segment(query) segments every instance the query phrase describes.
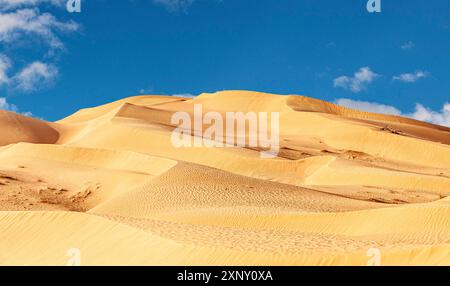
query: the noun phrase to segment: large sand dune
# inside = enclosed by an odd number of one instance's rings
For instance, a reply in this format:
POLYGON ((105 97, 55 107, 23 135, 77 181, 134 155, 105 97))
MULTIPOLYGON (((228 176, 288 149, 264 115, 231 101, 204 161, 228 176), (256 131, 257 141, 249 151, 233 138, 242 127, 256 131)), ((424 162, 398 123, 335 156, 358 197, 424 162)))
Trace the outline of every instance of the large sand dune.
MULTIPOLYGON (((0 110, 0 265, 65 265, 69 263, 71 249, 79 249, 82 265, 363 265, 369 264, 368 250, 375 248, 381 253, 381 265, 450 265, 450 129, 405 118, 357 111, 303 96, 286 96, 244 91, 228 91, 211 94, 203 94, 193 99, 161 96, 144 96, 132 97, 97 107, 85 109, 55 123, 49 123, 0 110), (212 111, 224 115, 228 112, 280 112, 280 151, 277 158, 260 158, 260 149, 249 146, 230 148, 205 147, 175 148, 171 141, 172 132, 176 126, 170 121, 174 112, 184 111, 192 115, 195 104, 201 104, 204 112, 212 111)), ((199 136, 198 129, 188 129, 192 136, 199 136)))

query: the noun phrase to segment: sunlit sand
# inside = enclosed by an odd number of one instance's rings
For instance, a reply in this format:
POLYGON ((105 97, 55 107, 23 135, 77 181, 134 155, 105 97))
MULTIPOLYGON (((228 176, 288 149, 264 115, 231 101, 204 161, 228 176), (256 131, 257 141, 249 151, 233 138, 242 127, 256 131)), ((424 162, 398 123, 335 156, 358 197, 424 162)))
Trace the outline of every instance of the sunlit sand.
POLYGON ((211 94, 203 94, 193 99, 161 96, 144 96, 132 97, 97 107, 81 110, 62 120, 51 123, 0 110, 0 265, 67 265, 67 249, 80 249, 81 265, 367 265, 370 259, 367 255, 369 248, 380 249, 381 265, 450 265, 450 129, 406 118, 361 112, 303 96, 285 96, 243 91, 227 91, 211 94), (171 143, 171 134, 175 127, 171 122, 172 113, 179 111, 191 112, 195 104, 202 104, 204 111, 225 112, 280 112, 280 150, 277 158, 261 158, 257 148, 210 148, 206 147, 176 148, 171 143))

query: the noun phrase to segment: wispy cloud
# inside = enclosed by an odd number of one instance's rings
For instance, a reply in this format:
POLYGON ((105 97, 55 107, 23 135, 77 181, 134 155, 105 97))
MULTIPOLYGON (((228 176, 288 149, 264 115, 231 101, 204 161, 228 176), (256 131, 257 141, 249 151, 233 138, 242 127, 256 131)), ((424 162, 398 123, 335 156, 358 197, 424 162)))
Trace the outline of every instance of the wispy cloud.
MULTIPOLYGON (((9 90, 19 91, 27 93, 38 90, 52 84, 58 75, 58 68, 51 62, 53 58, 48 56, 55 55, 55 51, 60 51, 66 49, 61 38, 63 34, 79 30, 80 25, 73 21, 62 21, 57 18, 50 12, 41 12, 41 8, 52 6, 65 7, 66 0, 0 0, 0 44, 9 54, 0 54, 0 88, 6 87, 9 90), (27 49, 32 50, 36 49, 36 45, 42 45, 49 50, 45 55, 47 59, 47 63, 38 60, 24 65, 24 67, 15 67, 15 58, 18 57, 17 50, 18 43, 21 43, 20 50, 27 49)), ((31 112, 19 112, 19 108, 15 105, 8 102, 7 98, 1 96, 0 101, 0 109, 4 109, 25 115, 32 116, 31 112)))
POLYGON ((31 92, 52 84, 58 75, 58 69, 53 65, 37 61, 27 66, 14 77, 14 80, 18 89, 27 92, 31 92))
POLYGON ((150 94, 155 92, 153 87, 146 87, 148 88, 143 88, 139 89, 138 93, 143 95, 146 94, 150 94))
POLYGON ((415 43, 411 41, 409 41, 401 45, 401 49, 406 50, 413 49, 415 47, 415 43))
POLYGON ((48 4, 62 7, 66 1, 64 0, 0 0, 0 10, 7 10, 14 9, 22 7, 38 6, 40 4, 48 4))
POLYGON ((405 73, 398 75, 394 76, 393 79, 395 81, 399 81, 407 83, 413 83, 420 79, 428 77, 431 74, 428 72, 419 70, 413 73, 405 73))
POLYGON ((0 13, 0 42, 10 43, 24 36, 37 36, 49 44, 51 48, 58 49, 63 48, 64 45, 56 34, 56 32, 71 32, 75 31, 79 28, 78 24, 72 21, 66 22, 59 21, 51 13, 42 13, 37 9, 26 8, 4 13, 0 13))
POLYGON ((347 76, 341 76, 334 79, 333 83, 334 87, 338 87, 342 88, 347 89, 355 93, 358 93, 365 89, 366 89, 367 85, 373 82, 379 75, 374 72, 368 67, 361 67, 358 71, 354 73, 353 77, 347 76))
POLYGON ((186 12, 189 7, 193 4, 195 0, 152 0, 155 4, 164 6, 169 12, 180 12, 178 11, 186 12))
POLYGON ((1 86, 8 83, 9 82, 9 78, 7 74, 8 69, 11 67, 11 63, 9 58, 6 56, 2 54, 0 54, 0 86, 1 86))
POLYGON ((5 110, 16 112, 17 112, 18 108, 13 104, 8 103, 7 99, 3 97, 0 97, 0 109, 5 110))
POLYGON ((12 65, 10 59, 6 56, 0 53, 0 87, 6 85, 7 87, 25 92, 30 92, 41 89, 41 88, 46 86, 51 85, 58 75, 58 69, 52 64, 45 63, 38 61, 36 61, 28 65, 21 70, 15 75, 11 77, 7 73, 12 65))
POLYGON ((27 116, 32 116, 34 115, 30 112, 20 112, 17 106, 8 102, 6 98, 2 97, 0 97, 0 110, 6 110, 12 112, 18 113, 27 116))
POLYGON ((334 103, 341 106, 347 107, 353 109, 360 110, 368 112, 384 114, 393 115, 401 115, 402 113, 400 110, 392 106, 382 104, 378 103, 363 101, 347 99, 348 98, 342 98, 341 99, 337 99, 334 103))
POLYGON ((395 115, 407 117, 414 119, 431 123, 450 127, 450 103, 445 103, 440 111, 435 111, 419 103, 416 104, 414 112, 410 113, 405 113, 393 106, 378 103, 363 101, 354 100, 343 98, 335 100, 335 104, 353 109, 360 110, 368 112, 384 114, 391 115, 395 115))
POLYGON ((180 94, 172 94, 173 97, 190 98, 192 98, 196 97, 196 95, 188 93, 182 93, 180 94))
POLYGON ((415 107, 415 112, 408 116, 418 120, 419 120, 450 127, 450 103, 445 103, 441 110, 442 111, 434 111, 431 109, 426 107, 421 104, 417 103, 415 107))

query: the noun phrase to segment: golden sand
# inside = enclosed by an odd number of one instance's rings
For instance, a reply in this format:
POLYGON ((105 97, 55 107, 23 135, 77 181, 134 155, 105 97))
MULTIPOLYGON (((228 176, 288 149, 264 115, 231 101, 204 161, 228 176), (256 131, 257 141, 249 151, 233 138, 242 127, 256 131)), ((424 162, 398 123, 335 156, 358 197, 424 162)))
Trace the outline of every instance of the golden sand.
POLYGON ((381 253, 381 265, 450 265, 450 129, 406 118, 361 112, 303 96, 285 96, 243 91, 228 91, 211 94, 203 94, 193 99, 158 96, 141 96, 129 98, 94 108, 84 109, 58 122, 50 123, 0 110, 0 265, 67 265, 69 249, 79 249, 81 265, 367 265, 371 257, 367 256, 369 249, 375 248, 381 253), (262 159, 254 148, 176 148, 171 144, 172 114, 178 111, 191 112, 195 104, 202 104, 204 111, 227 112, 280 112, 280 152, 277 158, 262 159))

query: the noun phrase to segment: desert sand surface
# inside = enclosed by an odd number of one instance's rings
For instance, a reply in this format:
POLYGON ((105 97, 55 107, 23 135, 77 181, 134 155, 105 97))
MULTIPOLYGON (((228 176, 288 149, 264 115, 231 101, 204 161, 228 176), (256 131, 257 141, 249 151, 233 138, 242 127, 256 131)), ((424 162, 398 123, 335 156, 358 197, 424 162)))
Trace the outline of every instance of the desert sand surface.
MULTIPOLYGON (((68 265, 72 249, 79 249, 80 265, 369 265, 374 248, 379 252, 381 265, 450 265, 450 128, 430 124, 402 117, 368 113, 346 108, 308 97, 292 95, 278 95, 246 91, 224 91, 191 98, 152 95, 131 97, 96 107, 83 109, 57 122, 48 122, 0 110, 0 265, 68 265), (230 148, 206 147, 175 148, 170 137, 176 127, 171 121, 172 114, 182 111, 192 114, 196 104, 201 104, 204 112, 278 112, 280 116, 280 151, 276 158, 260 158, 260 149, 247 146, 230 148)), ((189 131, 192 137, 199 137, 194 127, 189 131)))

